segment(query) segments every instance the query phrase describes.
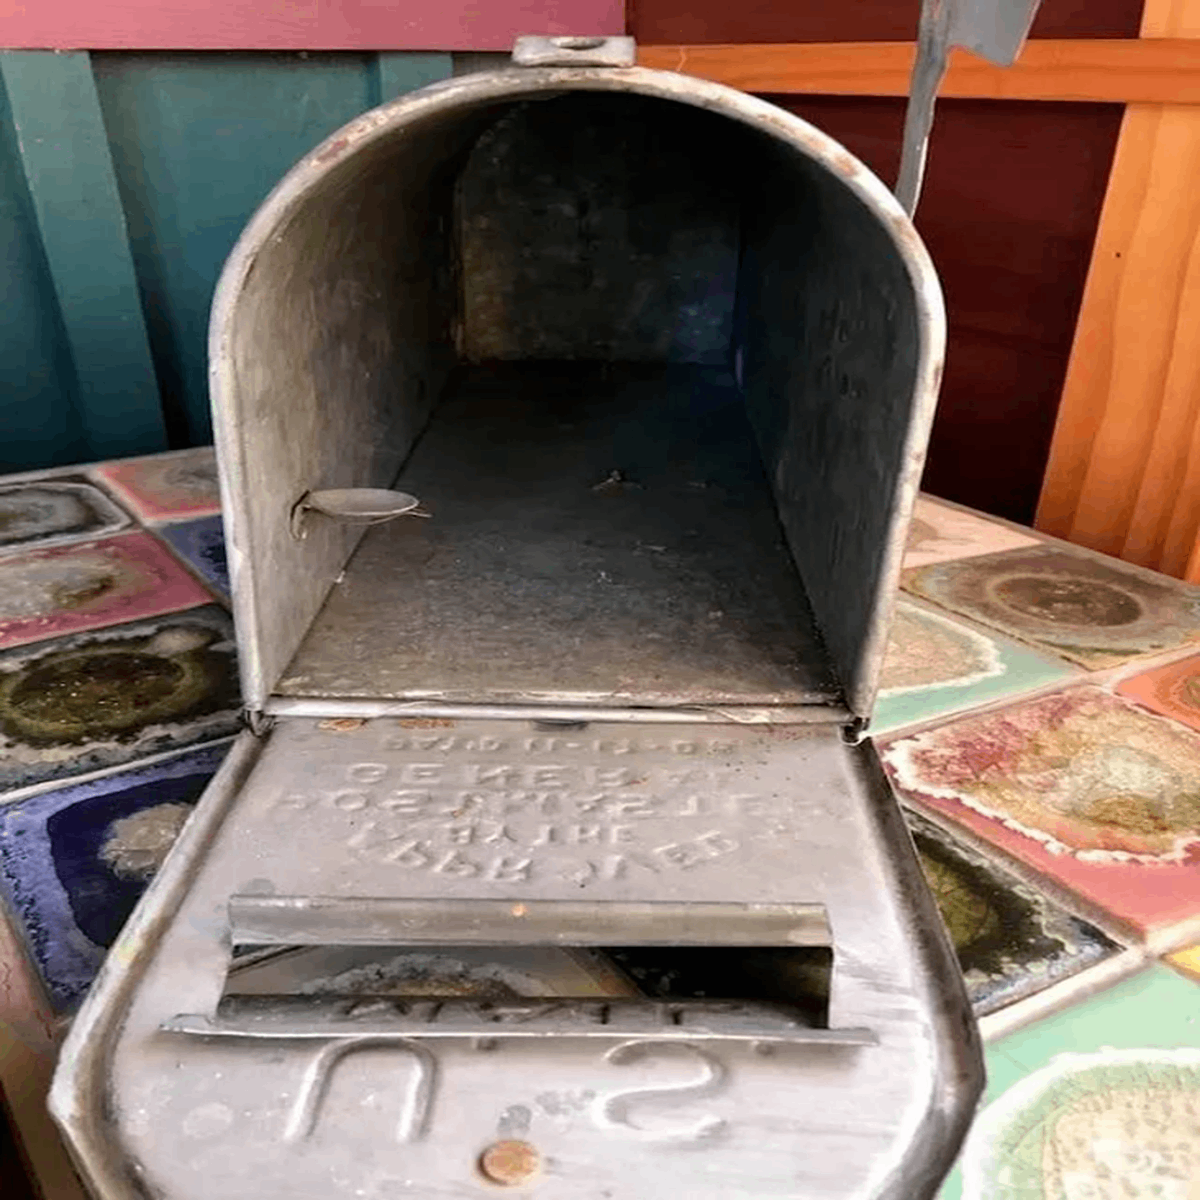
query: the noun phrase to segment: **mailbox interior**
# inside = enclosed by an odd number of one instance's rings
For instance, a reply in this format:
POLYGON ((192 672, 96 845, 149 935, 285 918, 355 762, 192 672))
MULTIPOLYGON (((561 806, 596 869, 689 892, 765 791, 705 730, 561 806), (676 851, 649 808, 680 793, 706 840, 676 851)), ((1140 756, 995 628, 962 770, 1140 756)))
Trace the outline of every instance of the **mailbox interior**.
POLYGON ((300 164, 258 213, 232 257, 215 304, 212 351, 214 399, 247 700, 253 710, 318 712, 331 701, 716 709, 770 705, 831 722, 870 711, 904 530, 921 465, 941 353, 940 295, 913 230, 872 175, 817 131, 769 106, 709 84, 681 91, 671 75, 601 70, 513 70, 437 86, 361 119, 300 164), (366 529, 311 515, 298 541, 290 517, 307 490, 390 486, 416 495, 433 515, 366 529))

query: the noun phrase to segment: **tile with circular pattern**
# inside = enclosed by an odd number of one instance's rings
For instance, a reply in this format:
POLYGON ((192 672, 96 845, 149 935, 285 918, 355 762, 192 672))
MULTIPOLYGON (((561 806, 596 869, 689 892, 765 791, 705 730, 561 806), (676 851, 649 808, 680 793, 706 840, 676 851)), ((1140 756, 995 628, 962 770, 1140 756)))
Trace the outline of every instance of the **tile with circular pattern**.
POLYGON ((211 515, 219 512, 221 507, 215 453, 212 446, 103 464, 92 469, 93 476, 120 498, 143 522, 152 523, 211 515))
POLYGON ((1163 715, 1200 730, 1200 655, 1127 678, 1117 688, 1117 692, 1163 715))
POLYGON ((75 1005, 91 983, 113 941, 175 839, 184 821, 226 755, 230 742, 224 741, 62 786, 35 789, 0 811, 0 883, 57 1011, 67 1011, 75 1005))
POLYGON ((232 734, 239 728, 240 702, 232 621, 220 606, 213 604, 157 618, 70 636, 0 652, 0 793, 40 782, 88 772, 232 734))
POLYGON ((897 603, 881 677, 881 686, 870 728, 875 735, 1012 698, 1081 677, 1081 670, 1059 658, 1036 650, 992 632, 970 626, 947 615, 901 598, 897 603))
POLYGON ((1080 686, 886 742, 880 754, 895 786, 910 803, 941 813, 1143 935, 1200 915, 1200 735, 1093 686, 1080 686))
POLYGON ((108 626, 210 602, 212 597, 154 536, 141 531, 120 534, 104 539, 32 551, 0 559, 0 647, 22 645, 78 631, 108 626))
POLYGON ((1017 638, 1046 648, 1089 669, 1102 669, 1145 655, 1200 642, 1200 588, 1072 547, 1044 545, 957 560, 904 571, 901 582, 903 590, 1017 638))
POLYGON ((1063 910, 996 862, 960 842, 920 814, 909 810, 904 813, 924 872, 956 950, 976 1016, 983 1016, 1029 997, 1120 952, 1122 948, 1099 929, 1063 910))

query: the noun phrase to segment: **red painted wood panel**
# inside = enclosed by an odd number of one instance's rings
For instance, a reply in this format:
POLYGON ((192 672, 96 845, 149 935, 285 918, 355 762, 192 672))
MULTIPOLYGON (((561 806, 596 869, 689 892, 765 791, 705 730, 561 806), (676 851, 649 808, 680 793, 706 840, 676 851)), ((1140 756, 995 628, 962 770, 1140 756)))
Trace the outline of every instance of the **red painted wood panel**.
MULTIPOLYGON (((915 39, 919 7, 918 0, 856 0, 852 3, 834 3, 829 0, 684 0, 629 0, 630 30, 644 44, 666 44, 867 41, 902 41, 915 39)), ((1096 37, 1131 38, 1138 37, 1143 0, 1044 0, 1032 30, 1032 37, 1055 38, 1096 37)))
MULTIPOLYGON (((938 269, 946 297, 949 327, 946 369, 923 485, 935 494, 1025 523, 1032 520, 1046 463, 1097 224, 1123 110, 1122 105, 948 100, 939 102, 925 185, 916 221, 938 269)), ((891 185, 898 167, 904 99, 788 96, 771 98, 835 137, 891 185)))
POLYGON ((0 46, 11 49, 390 50, 507 50, 517 34, 623 34, 625 20, 623 0, 307 0, 0 0, 0 46))

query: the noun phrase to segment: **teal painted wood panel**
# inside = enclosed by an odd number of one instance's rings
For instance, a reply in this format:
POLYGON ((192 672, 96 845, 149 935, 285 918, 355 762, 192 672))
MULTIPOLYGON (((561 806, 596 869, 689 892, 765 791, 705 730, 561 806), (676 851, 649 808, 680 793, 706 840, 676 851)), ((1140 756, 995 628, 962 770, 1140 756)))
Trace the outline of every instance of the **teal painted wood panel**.
POLYGON ((27 189, 74 368, 76 412, 90 458, 153 452, 167 448, 157 385, 125 230, 125 224, 87 53, 0 53, 0 66, 27 189))
POLYGON ((353 116, 395 95, 452 73, 447 54, 111 54, 93 54, 96 83, 129 228, 131 246, 173 444, 199 444, 212 439, 207 390, 206 335, 212 292, 225 259, 246 222, 280 177, 302 156, 353 116))
POLYGON ((0 472, 72 463, 88 456, 75 404, 75 384, 66 334, 60 322, 54 291, 26 184, 5 87, 0 79, 0 321, 0 472))

